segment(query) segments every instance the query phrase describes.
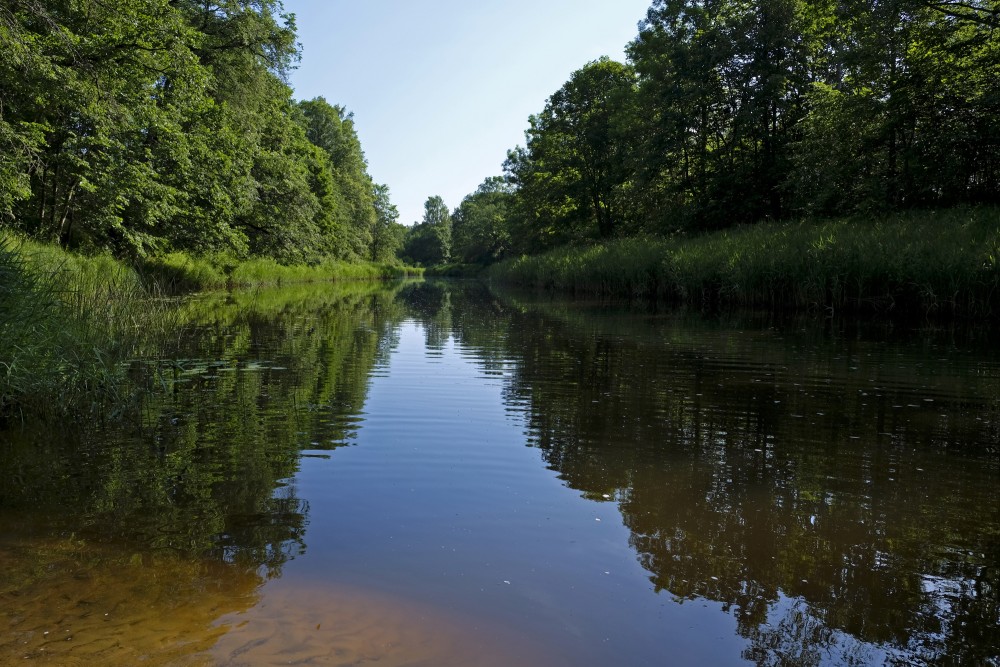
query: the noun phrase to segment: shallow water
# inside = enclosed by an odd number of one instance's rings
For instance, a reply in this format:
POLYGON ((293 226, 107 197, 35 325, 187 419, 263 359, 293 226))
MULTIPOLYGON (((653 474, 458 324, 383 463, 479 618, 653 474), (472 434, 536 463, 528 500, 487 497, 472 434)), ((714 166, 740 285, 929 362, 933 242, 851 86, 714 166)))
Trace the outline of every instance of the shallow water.
POLYGON ((92 424, 73 432, 43 427, 23 427, 0 436, 0 664, 325 665, 1000 664, 1000 355, 988 333, 732 316, 722 318, 494 294, 476 283, 419 283, 383 289, 305 288, 198 298, 184 306, 193 327, 161 366, 137 422, 121 429, 92 424))

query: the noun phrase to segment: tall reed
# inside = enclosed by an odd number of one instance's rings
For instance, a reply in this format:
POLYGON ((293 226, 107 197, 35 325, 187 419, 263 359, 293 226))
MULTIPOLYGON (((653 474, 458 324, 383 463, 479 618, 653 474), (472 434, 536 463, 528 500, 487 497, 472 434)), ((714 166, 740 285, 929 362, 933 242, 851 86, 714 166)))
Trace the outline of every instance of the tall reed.
POLYGON ((138 270, 148 284, 170 294, 176 294, 213 289, 315 282, 369 280, 378 280, 421 275, 423 270, 401 265, 365 262, 345 262, 329 259, 313 264, 285 265, 268 258, 255 258, 240 260, 225 254, 194 256, 179 251, 144 260, 138 270))
POLYGON ((932 212, 913 212, 876 220, 860 218, 786 223, 764 223, 692 238, 674 239, 624 239, 587 247, 564 248, 539 256, 526 256, 498 264, 487 273, 493 280, 532 287, 620 297, 650 297, 699 304, 723 304, 776 308, 814 308, 828 310, 862 310, 971 316, 1000 315, 1000 209, 991 207, 932 212))
POLYGON ((136 271, 107 255, 87 257, 63 251, 57 247, 8 236, 0 238, 0 418, 29 415, 56 418, 94 414, 109 416, 128 408, 137 389, 127 374, 127 362, 150 352, 177 325, 169 302, 152 296, 136 271))

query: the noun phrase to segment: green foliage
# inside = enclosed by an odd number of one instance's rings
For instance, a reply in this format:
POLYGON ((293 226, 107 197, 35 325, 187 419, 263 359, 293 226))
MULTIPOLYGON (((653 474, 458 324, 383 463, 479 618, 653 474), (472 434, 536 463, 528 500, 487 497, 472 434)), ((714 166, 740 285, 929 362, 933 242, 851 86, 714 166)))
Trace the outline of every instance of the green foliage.
POLYGON ((611 238, 626 226, 629 215, 630 169, 628 157, 632 150, 629 133, 631 121, 629 114, 635 91, 635 74, 629 66, 603 58, 573 73, 568 82, 550 97, 542 113, 529 119, 526 149, 511 152, 505 165, 508 179, 517 186, 522 211, 516 236, 540 247, 556 242, 589 237, 611 238))
POLYGON ((409 229, 406 234, 401 255, 405 261, 424 266, 430 266, 447 263, 451 257, 452 237, 452 219, 447 207, 440 196, 432 196, 426 200, 423 220, 409 229))
POLYGON ((148 283, 169 294, 176 294, 200 290, 225 287, 228 282, 228 277, 237 263, 228 256, 198 257, 181 252, 175 252, 148 259, 143 263, 141 271, 148 283))
POLYGON ((378 264, 357 262, 343 262, 330 259, 316 265, 301 265, 289 266, 281 265, 268 258, 261 258, 242 263, 229 275, 229 284, 236 286, 243 286, 267 284, 280 284, 342 280, 379 280, 393 275, 392 269, 378 264))
POLYGON ((390 262, 394 261, 402 248, 406 233, 406 227, 398 223, 399 213, 396 206, 391 203, 388 186, 383 184, 375 184, 373 191, 373 203, 375 211, 375 224, 372 234, 371 252, 369 259, 376 262, 390 262))
POLYGON ((670 246, 664 241, 645 238, 631 238, 611 241, 603 244, 560 248, 542 255, 524 256, 499 263, 488 270, 487 275, 494 280, 531 287, 569 291, 576 294, 597 294, 627 297, 656 297, 671 293, 675 288, 671 265, 668 259, 670 246))
POLYGON ((971 316, 996 316, 1000 311, 1000 210, 993 207, 898 215, 878 219, 856 218, 814 222, 757 224, 683 240, 625 239, 595 246, 559 249, 546 254, 508 260, 489 269, 490 278, 503 282, 589 294, 659 298, 703 305, 728 305, 889 311, 904 314, 937 314, 971 316))
POLYGON ((133 392, 126 373, 125 361, 139 353, 172 322, 161 304, 149 300, 136 273, 106 255, 86 259, 47 245, 40 245, 6 236, 0 238, 0 419, 28 413, 52 418, 94 413, 111 414, 130 403, 133 392))
POLYGON ((172 294, 227 288, 300 283, 343 281, 375 281, 415 274, 416 270, 393 262, 369 262, 355 261, 347 262, 328 258, 313 264, 282 264, 268 257, 239 260, 230 255, 221 253, 199 256, 176 252, 143 261, 139 269, 147 284, 156 291, 172 294))
MULTIPOLYGON (((332 210, 332 224, 338 244, 330 249, 331 253, 342 258, 369 258, 372 250, 377 219, 375 186, 367 172, 367 163, 354 127, 353 115, 340 106, 332 106, 320 97, 309 101, 300 102, 298 106, 303 116, 308 140, 324 151, 333 179, 335 206, 332 210)), ((387 189, 384 194, 386 206, 388 195, 387 189)))
POLYGON ((628 49, 629 65, 602 59, 576 71, 529 122, 525 146, 509 151, 504 172, 513 189, 497 224, 468 224, 458 237, 464 261, 495 261, 504 254, 490 251, 499 229, 513 240, 513 252, 538 253, 569 244, 625 236, 695 234, 744 224, 818 216, 885 215, 895 212, 1000 203, 1000 100, 995 82, 1000 79, 1000 36, 996 3, 931 3, 921 0, 823 2, 816 0, 776 0, 760 3, 654 0, 628 49))
POLYGON ((0 234, 0 420, 17 414, 69 418, 90 414, 112 417, 124 414, 143 391, 129 371, 130 362, 149 354, 168 338, 179 336, 176 305, 160 295, 230 287, 337 281, 371 281, 422 275, 422 271, 396 263, 346 262, 329 259, 315 264, 283 265, 268 257, 242 261, 227 253, 197 256, 174 252, 147 259, 132 268, 108 254, 87 256, 10 235, 0 234))
POLYGON ((284 263, 314 262, 328 256, 348 260, 371 258, 375 220, 372 185, 350 115, 320 99, 295 104, 285 78, 298 57, 294 21, 278 0, 223 0, 209 4, 194 0, 141 0, 38 3, 31 0, 12 0, 0 8, 0 90, 0 223, 39 239, 89 251, 106 250, 132 260, 178 251, 272 257, 284 263))
POLYGON ((512 246, 512 237, 508 222, 511 216, 514 203, 513 188, 500 177, 490 177, 485 180, 474 193, 467 196, 453 214, 453 254, 455 258, 467 263, 476 264, 488 264, 493 263, 504 257, 512 246))

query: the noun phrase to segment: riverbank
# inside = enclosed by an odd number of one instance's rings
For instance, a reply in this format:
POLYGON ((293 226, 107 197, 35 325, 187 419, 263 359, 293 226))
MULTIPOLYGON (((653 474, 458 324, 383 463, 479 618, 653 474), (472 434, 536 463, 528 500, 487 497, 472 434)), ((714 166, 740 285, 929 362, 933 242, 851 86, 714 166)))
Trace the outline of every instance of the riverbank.
POLYGON ((182 253, 171 253, 144 261, 138 270, 150 282, 162 291, 173 293, 242 287, 283 285, 297 283, 391 279, 422 276, 425 269, 389 263, 360 262, 356 263, 328 260, 312 265, 283 265, 269 258, 239 260, 227 255, 213 255, 196 257, 182 253))
POLYGON ((855 218, 787 223, 763 223, 685 239, 622 239, 599 245, 559 249, 546 254, 509 260, 490 268, 485 274, 495 282, 587 295, 651 299, 705 306, 763 307, 777 309, 822 309, 828 311, 878 312, 969 317, 994 317, 1000 314, 1000 208, 982 207, 933 212, 906 213, 878 219, 855 218))
POLYGON ((138 387, 128 375, 127 361, 149 356, 180 327, 174 305, 164 297, 204 290, 311 282, 375 280, 422 275, 422 270, 388 264, 328 262, 310 266, 285 266, 264 258, 240 262, 228 256, 196 257, 175 253, 130 266, 107 255, 83 256, 58 247, 8 236, 0 236, 0 419, 95 417, 115 418, 131 404, 138 387))

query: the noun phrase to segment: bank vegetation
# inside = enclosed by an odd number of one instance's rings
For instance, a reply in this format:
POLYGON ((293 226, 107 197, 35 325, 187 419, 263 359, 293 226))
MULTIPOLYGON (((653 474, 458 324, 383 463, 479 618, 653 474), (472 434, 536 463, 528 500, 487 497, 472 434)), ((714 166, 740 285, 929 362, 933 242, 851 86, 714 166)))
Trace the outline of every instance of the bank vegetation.
POLYGON ((513 258, 494 265, 485 274, 494 280, 533 288, 561 290, 579 295, 630 298, 647 298, 702 307, 747 307, 811 309, 825 313, 889 313, 903 316, 992 317, 1000 316, 1000 208, 980 207, 916 213, 901 213, 874 220, 866 217, 813 221, 760 223, 697 236, 671 239, 633 238, 565 247, 542 254, 513 258))
POLYGON ((488 178, 446 216, 428 199, 428 215, 406 238, 403 251, 413 261, 452 267, 489 266, 492 278, 574 291, 778 307, 868 308, 976 314, 997 311, 995 291, 1000 173, 1000 10, 996 2, 770 0, 766 2, 653 0, 621 62, 605 58, 581 65, 527 122, 524 144, 507 152, 502 175, 488 178))
POLYGON ((150 377, 129 373, 134 361, 163 355, 169 342, 183 335, 184 324, 177 311, 176 296, 202 290, 274 286, 295 283, 392 279, 420 275, 421 271, 393 263, 323 261, 312 265, 285 265, 266 257, 241 262, 230 255, 196 256, 176 252, 129 265, 106 252, 89 256, 13 235, 0 233, 0 421, 25 418, 70 419, 86 418, 116 419, 135 406, 150 377))

